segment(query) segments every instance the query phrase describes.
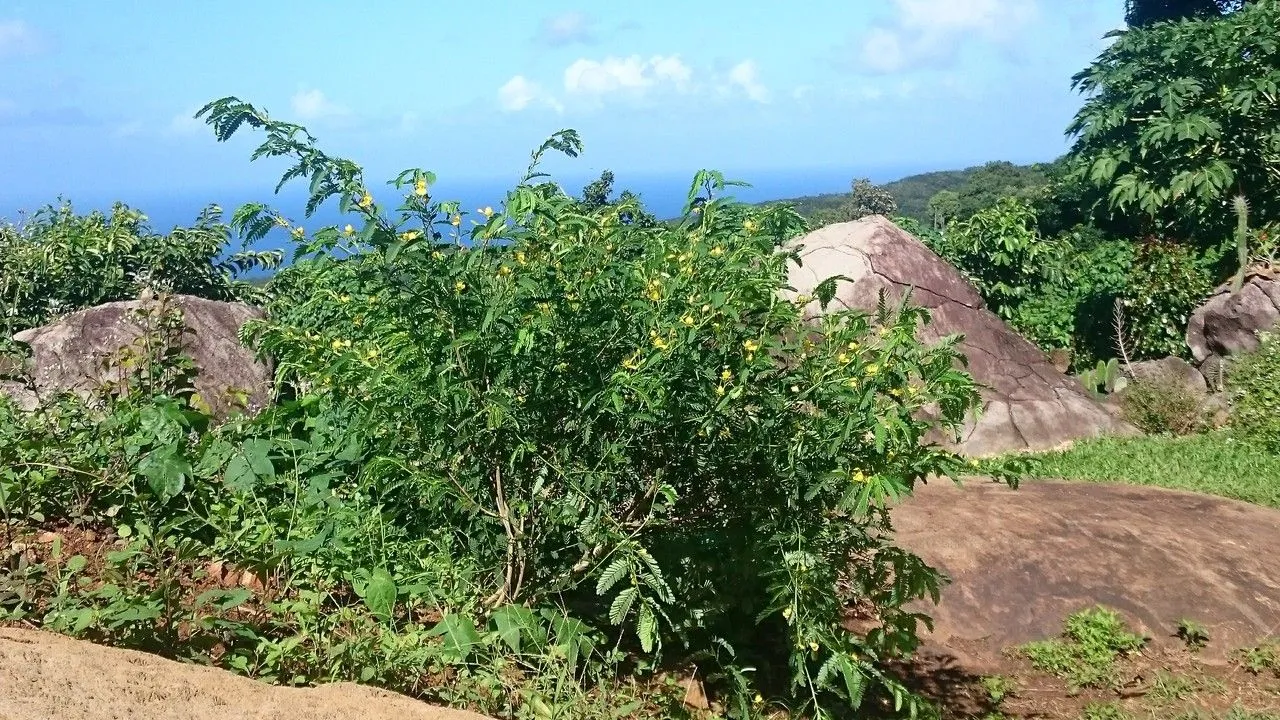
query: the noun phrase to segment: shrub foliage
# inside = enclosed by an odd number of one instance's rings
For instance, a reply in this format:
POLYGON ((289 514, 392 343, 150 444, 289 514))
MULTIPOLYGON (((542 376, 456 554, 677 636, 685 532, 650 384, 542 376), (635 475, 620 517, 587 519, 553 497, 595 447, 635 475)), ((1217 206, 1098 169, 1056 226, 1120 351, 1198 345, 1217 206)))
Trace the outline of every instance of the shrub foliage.
POLYGON ((246 248, 230 251, 230 227, 222 221, 222 210, 212 204, 201 213, 191 228, 174 228, 167 236, 151 231, 145 215, 120 203, 115 205, 109 215, 98 211, 79 216, 69 203, 41 208, 20 225, 0 225, 0 296, 5 312, 3 328, 7 334, 44 324, 58 315, 111 301, 134 299, 142 286, 217 300, 258 299, 253 287, 239 278, 249 271, 275 268, 282 259, 281 252, 257 252, 246 248))
POLYGON ((956 365, 955 337, 929 347, 914 339, 928 313, 908 304, 865 313, 833 310, 815 324, 801 318, 807 298, 788 298, 785 278, 803 222, 790 210, 749 208, 721 196, 730 183, 713 171, 696 175, 682 219, 662 226, 645 223, 635 198, 590 206, 567 195, 536 170, 546 152, 579 153, 577 134, 562 130, 535 152, 528 172, 499 208, 470 213, 432 197, 432 174, 408 169, 382 191, 366 185, 358 165, 323 153, 305 130, 228 97, 201 110, 222 141, 246 127, 267 135, 254 156, 286 157, 294 163, 284 176, 311 180, 311 210, 333 197, 362 223, 303 232, 263 204, 244 206, 232 223, 252 240, 283 227, 301 238, 298 259, 273 280, 269 318, 246 327, 243 336, 276 359, 287 401, 259 416, 212 428, 175 393, 141 394, 101 415, 44 413, 27 420, 6 455, 1 497, 25 499, 6 519, 21 526, 79 514, 139 540, 115 564, 123 577, 164 577, 157 569, 216 558, 263 579, 264 597, 216 594, 186 606, 155 588, 123 591, 136 612, 120 620, 120 588, 83 595, 53 591, 54 605, 10 599, 16 613, 43 609, 60 630, 166 638, 181 626, 222 640, 221 664, 274 679, 351 678, 419 691, 424 672, 495 678, 478 706, 495 713, 526 713, 556 694, 536 679, 553 675, 580 689, 599 678, 693 664, 717 687, 736 717, 753 716, 769 699, 818 718, 853 709, 874 696, 917 707, 881 664, 914 649, 919 615, 906 605, 939 594, 940 574, 893 543, 887 507, 927 477, 953 474, 960 459, 923 439, 935 425, 955 429, 977 405, 976 386, 956 365), (850 634, 842 623, 851 612, 871 620, 871 631, 850 634), (226 609, 261 602, 268 611, 249 620, 226 609), (531 678, 513 694, 506 666, 531 678), (80 446, 88 432, 103 440, 80 446))

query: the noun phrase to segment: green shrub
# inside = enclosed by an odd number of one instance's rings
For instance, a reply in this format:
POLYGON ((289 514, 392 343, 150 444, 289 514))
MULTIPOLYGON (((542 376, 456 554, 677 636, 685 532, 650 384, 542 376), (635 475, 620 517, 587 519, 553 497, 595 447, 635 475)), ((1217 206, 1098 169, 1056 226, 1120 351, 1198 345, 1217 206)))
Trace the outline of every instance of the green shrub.
MULTIPOLYGON (((715 172, 698 173, 681 220, 657 228, 629 222, 641 210, 631 198, 589 209, 534 171, 547 151, 580 152, 576 133, 561 131, 536 152, 529 172, 499 209, 470 214, 430 197, 431 174, 408 170, 378 199, 355 164, 322 154, 302 127, 273 121, 231 97, 203 109, 222 141, 246 126, 269 136, 256 155, 290 157, 296 164, 285 177, 310 177, 313 208, 331 196, 363 218, 362 227, 318 228, 300 243, 300 259, 277 275, 268 319, 245 327, 244 336, 272 355, 293 398, 257 417, 206 430, 195 413, 143 410, 142 429, 163 438, 85 455, 54 422, 5 467, 6 497, 54 497, 40 506, 43 517, 88 514, 141 539, 137 555, 118 556, 121 579, 109 595, 52 592, 57 626, 112 634, 193 623, 201 637, 228 647, 219 664, 278 681, 357 678, 512 717, 590 689, 597 680, 694 664, 738 716, 750 715, 755 692, 819 716, 879 697, 921 708, 880 663, 913 651, 920 614, 906 605, 938 594, 942 577, 919 558, 893 545, 887 507, 927 475, 956 473, 961 459, 921 440, 934 424, 920 418, 926 406, 953 430, 979 402, 974 381, 955 366, 954 338, 930 347, 914 340, 928 313, 915 307, 833 312, 813 326, 802 319, 809 298, 786 298, 787 268, 797 255, 782 246, 805 228, 791 210, 753 208, 719 198, 727 183, 715 172), (232 563, 270 587, 258 616, 171 610, 165 592, 137 585, 160 567, 190 567, 204 557, 232 563), (871 613, 878 624, 863 636, 840 624, 850 607, 871 613), (159 500, 140 502, 118 488, 161 488, 159 500), (442 674, 455 681, 423 689, 421 679, 442 674), (119 627, 122 595, 133 612, 119 627), (194 422, 179 444, 169 434, 194 422)), ((238 210, 233 224, 252 240, 293 223, 257 203, 238 210)), ((114 439, 115 415, 97 422, 98 435, 114 439)))
POLYGON ((1280 335, 1275 330, 1260 334, 1260 345, 1254 352, 1240 356, 1230 364, 1227 374, 1227 382, 1234 401, 1230 423, 1236 431, 1275 452, 1280 452, 1280 335))
POLYGON ((1176 378, 1166 374, 1159 374, 1131 380, 1121 397, 1122 412, 1126 420, 1143 431, 1152 434, 1189 435, 1201 428, 1203 417, 1202 407, 1203 397, 1197 394, 1176 378))
POLYGON ((221 222, 221 210, 215 205, 205 209, 191 228, 176 228, 164 235, 153 233, 144 214, 118 203, 108 215, 98 211, 78 216, 69 203, 43 207, 20 225, 0 224, 0 307, 6 309, 0 323, 5 335, 47 323, 58 315, 111 301, 134 299, 142 287, 220 300, 259 300, 253 286, 237 278, 248 271, 273 268, 281 262, 281 252, 229 251, 230 227, 221 222))
POLYGON ((1123 297, 1135 359, 1161 358, 1171 356, 1186 357, 1188 353, 1185 336, 1189 316, 1203 301, 1213 289, 1212 268, 1217 264, 1220 253, 1202 254, 1187 245, 1152 237, 1138 243, 1123 297))

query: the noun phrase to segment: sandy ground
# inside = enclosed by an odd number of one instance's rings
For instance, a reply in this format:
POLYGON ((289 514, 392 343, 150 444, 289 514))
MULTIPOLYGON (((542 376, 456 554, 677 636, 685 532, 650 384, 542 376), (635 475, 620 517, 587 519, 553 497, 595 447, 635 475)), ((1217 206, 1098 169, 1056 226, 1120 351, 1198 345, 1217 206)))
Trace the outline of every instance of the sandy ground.
POLYGON ((332 720, 355 718, 362 720, 486 720, 476 714, 433 707, 403 696, 353 684, 336 684, 310 689, 274 687, 213 668, 188 665, 142 653, 104 647, 46 632, 0 628, 0 720, 215 720, 332 720))

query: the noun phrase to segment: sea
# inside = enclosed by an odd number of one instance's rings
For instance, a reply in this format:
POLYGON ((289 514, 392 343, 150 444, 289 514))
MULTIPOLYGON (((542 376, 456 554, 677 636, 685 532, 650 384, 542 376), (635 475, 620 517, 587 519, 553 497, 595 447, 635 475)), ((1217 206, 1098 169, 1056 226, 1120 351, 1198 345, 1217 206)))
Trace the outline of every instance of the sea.
MULTIPOLYGON (((274 186, 194 193, 180 189, 164 193, 121 193, 113 197, 66 197, 79 215, 95 210, 108 211, 117 200, 146 215, 152 232, 165 233, 176 227, 191 226, 204 208, 213 203, 221 207, 226 222, 237 208, 246 202, 264 202, 298 225, 308 229, 358 223, 357 219, 340 212, 335 199, 321 206, 309 217, 305 217, 306 182, 297 181, 273 195, 274 186)), ((866 177, 879 184, 937 167, 898 167, 871 169, 828 167, 804 169, 725 172, 726 179, 744 181, 750 186, 727 188, 724 194, 751 203, 849 191, 854 177, 866 177)), ((659 218, 677 217, 683 209, 694 173, 630 174, 615 171, 614 194, 628 189, 639 195, 647 210, 659 218)), ((432 189, 432 197, 441 200, 457 200, 465 212, 475 213, 482 207, 498 208, 516 179, 458 180, 441 179, 432 189)), ((21 201, 0 197, 0 220, 16 222, 42 205, 58 203, 57 198, 21 201)), ((256 250, 284 249, 287 264, 294 245, 288 233, 281 228, 249 246, 256 250)), ((579 196, 583 187, 597 176, 553 177, 568 193, 579 196)), ((240 244, 228 251, 241 250, 240 244)))

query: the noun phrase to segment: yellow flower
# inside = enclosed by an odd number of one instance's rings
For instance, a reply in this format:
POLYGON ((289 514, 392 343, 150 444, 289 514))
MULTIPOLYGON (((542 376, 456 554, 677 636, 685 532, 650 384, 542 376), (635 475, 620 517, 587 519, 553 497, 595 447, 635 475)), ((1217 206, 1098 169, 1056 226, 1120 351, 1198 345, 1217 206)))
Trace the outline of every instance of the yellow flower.
POLYGON ((482 209, 479 212, 487 218, 491 218, 494 213, 493 209, 489 206, 487 206, 482 209))
POLYGON ((696 322, 695 318, 691 315, 686 314, 682 319, 682 322, 687 326, 693 326, 696 322))
POLYGON ((305 233, 304 227, 298 226, 293 229, 292 232, 293 237, 298 238, 302 238, 305 233))
POLYGON ((719 257, 723 255, 725 251, 722 246, 716 246, 710 251, 710 255, 714 257, 719 257))
POLYGON ((848 350, 852 351, 856 351, 860 348, 860 344, 856 342, 850 342, 847 346, 848 350))
POLYGON ((819 644, 815 641, 810 641, 809 646, 810 650, 815 653, 819 650, 819 644))
POLYGON ((732 378, 732 373, 727 367, 722 370, 721 377, 722 380, 727 381, 732 378))
POLYGON ((789 387, 792 393, 799 393, 800 389, 797 385, 793 385, 789 387))
POLYGON ((639 368, 640 364, 637 356, 633 355, 632 357, 625 360, 623 364, 626 369, 631 370, 635 370, 639 368))
POLYGON ((753 703, 756 705, 761 705, 764 701, 762 696, 758 692, 753 699, 753 703))
POLYGON ((793 613, 792 607, 788 607, 783 609, 782 613, 785 619, 790 619, 793 613))
POLYGON ((890 390, 890 394, 896 398, 901 398, 903 393, 901 389, 895 387, 890 390))
POLYGON ((427 185, 425 181, 420 179, 416 182, 414 191, 417 196, 421 197, 425 197, 427 194, 427 185))
POLYGON ((867 482, 868 479, 864 472, 860 470, 853 472, 851 477, 854 482, 859 484, 867 482))
POLYGON ((406 242, 414 239, 420 235, 420 231, 416 230, 410 230, 412 231, 407 231, 400 234, 400 238, 406 242))
POLYGON ((879 371, 879 366, 873 363, 867 366, 865 370, 865 374, 869 377, 876 375, 879 371))
POLYGON ((461 281, 457 281, 455 284, 455 290, 460 293, 460 292, 464 291, 466 287, 465 283, 461 281))
POLYGON ((431 256, 432 260, 438 260, 442 259, 443 255, 440 251, 432 251, 431 256))
POLYGON ((508 275, 512 272, 509 266, 504 265, 499 268, 498 273, 499 275, 504 277, 508 275))
POLYGON ((744 229, 748 232, 753 232, 758 228, 757 223, 753 220, 749 219, 744 222, 744 229))
POLYGON ((336 339, 331 342, 331 348, 336 352, 341 351, 342 347, 342 344, 340 340, 336 339))
POLYGON ((725 385, 721 384, 717 386, 715 391, 718 396, 723 396, 726 392, 725 385))
POLYGON ((550 308, 550 304, 545 302, 541 302, 536 306, 543 312, 549 312, 550 308))
POLYGON ((358 204, 362 208, 367 209, 371 207, 373 203, 373 199, 371 195, 366 191, 363 195, 358 204))
POLYGON ((890 331, 887 327, 880 327, 877 332, 879 336, 883 337, 888 335, 890 331))
POLYGON ((844 364, 848 364, 851 360, 850 356, 846 353, 841 352, 838 356, 837 359, 839 363, 844 364))
POLYGON ((461 224, 461 216, 458 214, 454 214, 451 219, 450 222, 452 226, 457 227, 461 224))
POLYGON ((919 389, 915 386, 910 386, 906 389, 909 396, 914 397, 919 394, 919 389))
POLYGON ((743 345, 744 349, 749 353, 753 353, 759 350, 760 344, 756 341, 752 339, 744 341, 743 345))
POLYGON ((282 216, 277 216, 275 220, 276 225, 280 227, 285 228, 290 227, 291 223, 287 219, 282 216))
POLYGON ((354 234, 355 230, 351 224, 347 224, 344 229, 345 235, 350 236, 354 234))
POLYGON ((661 337, 654 337, 652 341, 653 346, 659 350, 663 350, 668 349, 669 345, 665 339, 661 337))
POLYGON ((656 302, 660 300, 662 296, 660 290, 655 288, 651 288, 647 293, 647 297, 652 301, 656 302))
POLYGON ((344 294, 340 296, 339 295, 338 299, 340 303, 347 303, 351 300, 350 295, 344 294))
POLYGON ((708 304, 703 304, 701 310, 704 314, 707 313, 711 311, 711 306, 708 304))
POLYGON ((522 265, 527 262, 525 253, 522 251, 516 251, 515 255, 517 262, 522 265))

